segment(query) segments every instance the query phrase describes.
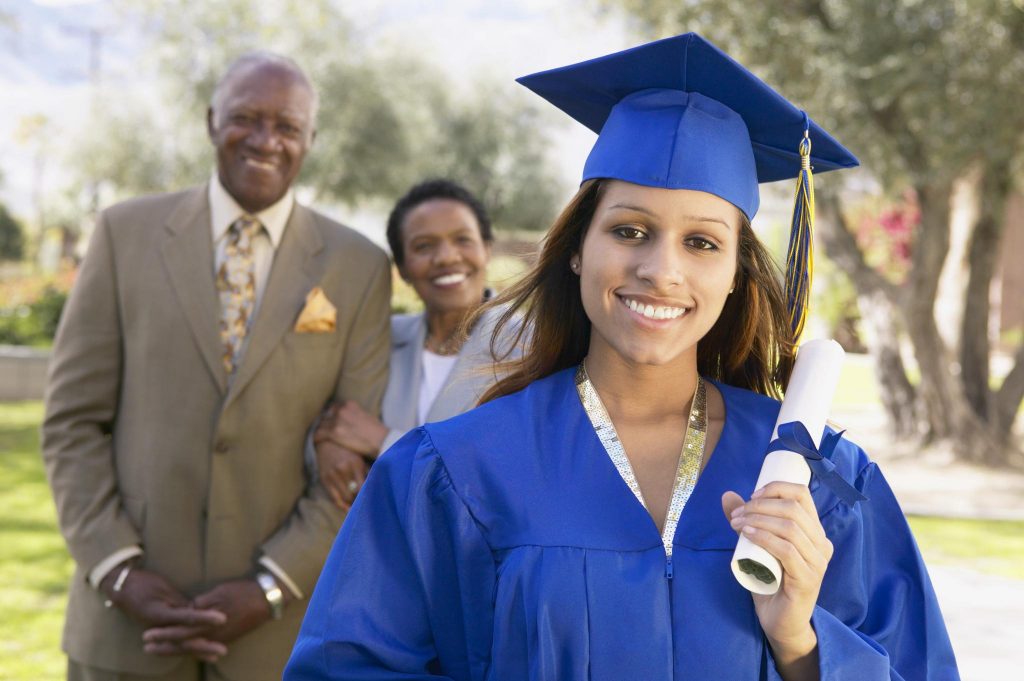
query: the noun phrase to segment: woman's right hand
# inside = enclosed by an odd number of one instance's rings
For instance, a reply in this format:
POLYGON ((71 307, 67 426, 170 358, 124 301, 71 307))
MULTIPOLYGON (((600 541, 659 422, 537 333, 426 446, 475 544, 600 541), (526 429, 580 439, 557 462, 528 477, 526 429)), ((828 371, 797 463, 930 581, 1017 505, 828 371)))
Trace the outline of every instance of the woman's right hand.
POLYGON ((388 433, 387 427, 352 399, 328 406, 313 436, 320 479, 337 505, 346 510, 351 506, 367 474, 368 466, 364 457, 372 458, 378 455, 382 444, 388 433))
POLYGON ((345 511, 349 510, 364 482, 368 471, 368 465, 363 457, 329 439, 318 441, 314 438, 319 478, 334 502, 345 511))

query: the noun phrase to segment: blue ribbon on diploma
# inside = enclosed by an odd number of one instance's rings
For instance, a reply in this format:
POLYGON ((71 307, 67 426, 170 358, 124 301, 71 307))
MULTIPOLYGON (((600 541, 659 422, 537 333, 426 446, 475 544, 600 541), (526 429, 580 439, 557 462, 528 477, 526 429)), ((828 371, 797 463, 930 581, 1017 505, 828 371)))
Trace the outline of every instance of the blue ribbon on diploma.
POLYGON ((850 507, 859 501, 866 501, 867 497, 862 494, 845 480, 836 470, 835 464, 830 460, 831 455, 845 431, 824 434, 820 449, 816 447, 812 437, 802 422, 794 421, 778 425, 778 437, 769 444, 766 453, 777 451, 790 451, 803 456, 814 475, 844 502, 850 507))

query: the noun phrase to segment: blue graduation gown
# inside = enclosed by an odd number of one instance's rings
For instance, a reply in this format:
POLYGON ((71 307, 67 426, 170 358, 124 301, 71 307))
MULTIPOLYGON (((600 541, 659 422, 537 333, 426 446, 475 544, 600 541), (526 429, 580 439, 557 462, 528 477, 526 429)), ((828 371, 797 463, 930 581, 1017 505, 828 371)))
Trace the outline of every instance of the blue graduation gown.
MULTIPOLYGON (((599 441, 577 395, 572 368, 453 419, 411 431, 375 463, 322 572, 285 675, 286 681, 451 679, 461 681, 602 681, 690 679, 779 679, 749 594, 735 581, 728 566, 737 538, 721 511, 720 497, 727 489, 750 496, 780 407, 778 401, 720 384, 727 414, 723 433, 677 525, 671 565, 653 520, 627 487, 599 441)), ((832 456, 840 472, 871 500, 850 508, 824 487, 812 482, 812 494, 834 551, 813 616, 823 680, 958 679, 955 661, 929 578, 904 517, 880 472, 857 446, 843 442, 832 456)))

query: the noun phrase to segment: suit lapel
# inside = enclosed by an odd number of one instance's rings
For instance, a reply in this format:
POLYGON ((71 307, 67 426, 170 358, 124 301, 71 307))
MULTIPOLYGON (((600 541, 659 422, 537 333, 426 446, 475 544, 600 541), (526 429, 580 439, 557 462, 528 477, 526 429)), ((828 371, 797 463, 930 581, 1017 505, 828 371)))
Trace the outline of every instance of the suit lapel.
POLYGON ((205 185, 187 193, 165 225, 166 236, 161 249, 163 262, 170 278, 175 295, 189 326, 203 360, 222 394, 226 391, 227 383, 222 361, 222 348, 219 335, 219 307, 214 276, 213 250, 208 200, 205 185))
POLYGON ((306 295, 318 279, 318 255, 323 249, 323 242, 316 230, 311 212, 296 203, 277 250, 259 309, 248 333, 248 346, 229 388, 226 408, 253 378, 282 338, 292 327, 304 304, 306 295))
POLYGON ((386 395, 385 400, 393 407, 384 413, 390 427, 405 431, 417 426, 419 413, 419 398, 423 375, 422 354, 427 328, 425 314, 419 314, 402 331, 404 337, 391 339, 399 352, 392 352, 393 365, 389 369, 392 376, 402 377, 404 389, 399 391, 394 395, 386 395))

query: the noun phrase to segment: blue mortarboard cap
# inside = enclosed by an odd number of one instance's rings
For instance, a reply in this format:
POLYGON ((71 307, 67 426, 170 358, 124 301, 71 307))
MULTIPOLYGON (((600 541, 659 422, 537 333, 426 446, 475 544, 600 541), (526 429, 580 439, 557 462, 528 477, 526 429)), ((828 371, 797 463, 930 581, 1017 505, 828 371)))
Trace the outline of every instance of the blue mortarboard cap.
POLYGON ((732 58, 695 33, 688 33, 576 64, 521 77, 517 80, 600 135, 585 165, 583 179, 613 178, 653 187, 702 190, 728 200, 752 219, 758 209, 758 183, 799 177, 801 170, 800 143, 807 130, 813 146, 810 162, 816 172, 858 166, 856 158, 801 111, 732 58))

